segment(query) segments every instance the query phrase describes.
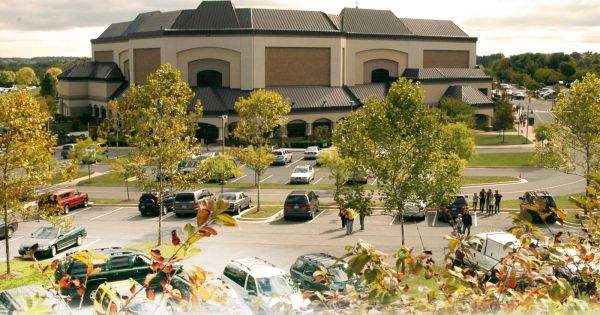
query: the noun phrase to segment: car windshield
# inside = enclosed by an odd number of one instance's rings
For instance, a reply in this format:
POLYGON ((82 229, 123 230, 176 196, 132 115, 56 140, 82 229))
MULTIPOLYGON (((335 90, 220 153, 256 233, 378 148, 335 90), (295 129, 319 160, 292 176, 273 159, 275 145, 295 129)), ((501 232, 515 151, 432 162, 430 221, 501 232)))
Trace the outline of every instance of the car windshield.
POLYGON ((556 205, 555 201, 552 196, 541 196, 542 200, 543 199, 547 206, 551 207, 555 207, 556 205))
POLYGON ((56 238, 58 234, 58 230, 54 228, 50 227, 41 227, 32 234, 32 238, 43 239, 51 239, 56 238))
POLYGON ((276 276, 261 278, 257 278, 258 285, 260 289, 260 292, 266 295, 277 295, 281 296, 293 294, 293 289, 290 283, 290 279, 286 276, 276 276))
POLYGON ((336 267, 332 267, 328 268, 327 272, 333 276, 333 280, 336 282, 344 282, 348 280, 347 274, 343 267, 341 266, 334 266, 336 267))
POLYGON ((294 171, 294 173, 307 173, 309 172, 308 168, 302 167, 298 168, 297 167, 294 171))
POLYGON ((236 195, 234 194, 221 194, 219 198, 220 199, 226 200, 229 201, 235 201, 236 199, 236 195))

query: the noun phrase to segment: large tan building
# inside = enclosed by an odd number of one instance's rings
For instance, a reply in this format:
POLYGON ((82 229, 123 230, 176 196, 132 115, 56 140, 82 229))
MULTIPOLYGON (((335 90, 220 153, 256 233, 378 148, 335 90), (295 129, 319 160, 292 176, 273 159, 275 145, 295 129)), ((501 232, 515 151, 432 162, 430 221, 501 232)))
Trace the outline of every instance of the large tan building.
POLYGON ((202 102, 205 114, 201 122, 209 140, 221 139, 225 135, 221 129, 221 115, 228 114, 230 127, 238 120, 233 106, 237 98, 248 95, 251 90, 262 88, 277 91, 292 102, 292 111, 287 119, 290 136, 308 136, 316 125, 325 125, 334 128, 336 122, 361 105, 361 101, 370 96, 384 97, 390 82, 402 76, 420 81, 425 91, 425 103, 435 104, 445 95, 460 98, 476 106, 481 119, 488 119, 494 113, 491 99, 491 79, 476 67, 476 38, 470 37, 451 21, 397 18, 392 11, 346 8, 337 15, 313 11, 236 8, 231 1, 204 1, 195 9, 166 12, 141 13, 132 21, 111 24, 98 38, 92 40, 92 61, 68 69, 59 76, 59 95, 63 114, 73 116, 89 113, 100 118, 106 117, 106 105, 109 99, 119 97, 128 90, 130 84, 145 84, 147 76, 162 64, 169 63, 181 70, 182 79, 192 87, 202 102))

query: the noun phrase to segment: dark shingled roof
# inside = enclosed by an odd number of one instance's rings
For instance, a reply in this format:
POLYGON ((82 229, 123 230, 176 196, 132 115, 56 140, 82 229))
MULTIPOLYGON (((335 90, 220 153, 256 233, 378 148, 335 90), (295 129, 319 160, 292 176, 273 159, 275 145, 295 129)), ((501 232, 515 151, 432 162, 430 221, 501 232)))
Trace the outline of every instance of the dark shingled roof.
POLYGON ((116 63, 112 62, 103 62, 86 61, 77 64, 63 71, 58 77, 58 79, 65 80, 94 80, 117 81, 125 81, 125 78, 116 63))
POLYGON ((443 80, 466 79, 476 79, 491 80, 491 77, 486 75, 481 69, 475 68, 408 68, 403 72, 402 76, 410 79, 417 80, 443 80))
POLYGON ((379 99, 383 99, 387 94, 389 88, 386 83, 371 83, 369 84, 356 85, 351 87, 347 87, 356 98, 361 102, 372 97, 375 97, 379 99))
POLYGON ((326 35, 331 34, 351 36, 387 36, 441 38, 450 38, 471 41, 477 40, 470 37, 451 21, 398 18, 392 11, 352 8, 344 8, 339 15, 325 13, 318 11, 268 9, 252 8, 236 8, 230 0, 206 1, 201 2, 196 9, 175 11, 161 13, 157 11, 139 14, 134 21, 111 24, 95 41, 100 42, 114 40, 121 40, 136 34, 143 34, 150 35, 172 33, 197 34, 242 34, 250 32, 274 34, 289 32, 296 34, 298 32, 326 35))
POLYGON ((460 100, 467 103, 471 105, 493 105, 494 103, 488 96, 484 94, 480 91, 471 86, 455 85, 451 85, 447 90, 444 95, 460 100))

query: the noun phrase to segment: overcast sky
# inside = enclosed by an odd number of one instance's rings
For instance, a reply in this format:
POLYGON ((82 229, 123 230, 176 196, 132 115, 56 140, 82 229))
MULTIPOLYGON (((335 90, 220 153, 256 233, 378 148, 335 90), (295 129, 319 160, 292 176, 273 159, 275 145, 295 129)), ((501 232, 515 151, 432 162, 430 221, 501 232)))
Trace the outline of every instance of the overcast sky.
MULTIPOLYGON (((358 7, 391 10, 399 17, 445 19, 452 20, 472 37, 478 37, 477 55, 485 55, 499 52, 510 55, 528 52, 547 52, 600 51, 600 0, 359 0, 358 7)), ((133 20, 138 13, 157 10, 164 11, 196 8, 201 0, 8 0, 0 0, 0 57, 71 56, 91 56, 90 39, 98 37, 110 23, 133 20)), ((235 7, 254 7, 316 10, 338 14, 345 7, 356 7, 356 0, 233 0, 235 7)))

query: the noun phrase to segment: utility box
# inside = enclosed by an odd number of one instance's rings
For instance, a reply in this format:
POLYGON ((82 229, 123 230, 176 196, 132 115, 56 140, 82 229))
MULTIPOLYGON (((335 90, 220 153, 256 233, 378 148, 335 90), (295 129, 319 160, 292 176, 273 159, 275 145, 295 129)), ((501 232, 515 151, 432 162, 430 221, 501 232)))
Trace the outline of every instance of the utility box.
POLYGON ((534 117, 529 117, 528 120, 528 124, 529 126, 533 126, 534 124, 534 117))

